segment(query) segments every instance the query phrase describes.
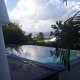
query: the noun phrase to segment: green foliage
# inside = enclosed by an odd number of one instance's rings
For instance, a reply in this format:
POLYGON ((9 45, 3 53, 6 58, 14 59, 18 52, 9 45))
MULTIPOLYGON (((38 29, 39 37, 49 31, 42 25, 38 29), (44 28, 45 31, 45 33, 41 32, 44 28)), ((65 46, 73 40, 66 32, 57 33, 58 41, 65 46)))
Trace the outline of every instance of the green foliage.
POLYGON ((35 45, 44 46, 51 47, 55 47, 55 42, 51 42, 39 41, 40 42, 35 42, 34 46, 35 45))
POLYGON ((25 37, 25 44, 33 44, 34 42, 33 38, 32 37, 32 33, 30 33, 26 36, 25 37))
POLYGON ((39 32, 35 38, 34 36, 34 40, 39 40, 37 41, 41 40, 44 40, 44 34, 41 32, 39 32))
POLYGON ((5 44, 22 44, 24 41, 24 33, 21 29, 21 26, 19 24, 15 23, 10 23, 8 24, 3 26, 3 32, 4 36, 5 44))
POLYGON ((80 22, 76 21, 78 22, 74 21, 73 22, 73 18, 74 17, 70 18, 66 21, 63 23, 60 21, 56 22, 56 25, 53 25, 52 28, 55 29, 54 34, 54 35, 56 38, 56 46, 60 48, 71 49, 76 49, 77 47, 78 45, 79 47, 80 39, 80 31, 79 33, 80 29, 80 26, 79 28, 80 22))
POLYGON ((77 12, 74 16, 66 20, 65 22, 59 21, 56 22, 56 25, 52 25, 52 27, 55 31, 54 30, 54 35, 56 38, 56 53, 58 57, 60 55, 62 59, 62 63, 63 62, 65 66, 69 66, 65 64, 70 64, 68 63, 69 61, 70 49, 79 49, 80 45, 80 20, 78 20, 78 17, 80 17, 80 16, 79 16, 76 15, 80 12, 77 12), (76 21, 75 19, 76 17, 76 21), (64 50, 65 48, 65 52, 64 50))

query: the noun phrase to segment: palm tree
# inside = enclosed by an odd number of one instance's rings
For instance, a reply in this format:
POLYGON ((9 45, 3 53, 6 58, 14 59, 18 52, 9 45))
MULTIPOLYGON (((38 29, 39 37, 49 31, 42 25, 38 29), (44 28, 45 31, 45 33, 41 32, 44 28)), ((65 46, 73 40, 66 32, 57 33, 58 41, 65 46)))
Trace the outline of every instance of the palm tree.
POLYGON ((70 68, 69 65, 70 49, 79 49, 80 45, 80 15, 78 15, 80 11, 78 11, 74 16, 68 19, 64 22, 60 21, 57 21, 55 25, 52 25, 52 28, 55 30, 53 35, 56 37, 56 52, 57 56, 61 56, 61 59, 65 66, 67 67, 68 65, 68 70, 70 68))
POLYGON ((65 3, 66 1, 66 7, 67 5, 67 0, 63 0, 65 3))

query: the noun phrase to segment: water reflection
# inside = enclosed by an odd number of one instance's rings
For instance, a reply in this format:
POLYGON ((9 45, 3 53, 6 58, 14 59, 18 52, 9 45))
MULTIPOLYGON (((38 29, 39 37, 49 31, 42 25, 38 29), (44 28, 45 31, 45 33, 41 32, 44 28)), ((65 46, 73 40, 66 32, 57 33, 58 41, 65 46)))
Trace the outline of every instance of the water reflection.
POLYGON ((7 51, 9 51, 9 53, 13 53, 21 57, 22 57, 34 60, 39 60, 41 58, 42 60, 42 58, 46 59, 47 58, 48 60, 49 57, 53 57, 54 50, 54 48, 46 47, 39 46, 29 45, 22 45, 24 46, 12 47, 13 48, 9 47, 8 46, 7 51), (53 53, 49 53, 52 52, 53 52, 53 53))
MULTIPOLYGON (((55 54, 55 49, 50 47, 34 46, 35 45, 22 45, 24 46, 20 46, 12 47, 13 48, 9 47, 8 46, 7 51, 12 54, 12 53, 24 58, 26 58, 40 62, 45 63, 55 63, 60 62, 60 57, 57 57, 55 54)), ((70 55, 72 56, 71 59, 75 59, 77 56, 77 55, 76 53, 75 55, 76 51, 72 51, 73 54, 70 55)))
POLYGON ((12 54, 19 55, 17 54, 21 55, 20 54, 23 50, 22 51, 21 46, 9 46, 11 47, 6 47, 6 52, 10 54, 12 54))

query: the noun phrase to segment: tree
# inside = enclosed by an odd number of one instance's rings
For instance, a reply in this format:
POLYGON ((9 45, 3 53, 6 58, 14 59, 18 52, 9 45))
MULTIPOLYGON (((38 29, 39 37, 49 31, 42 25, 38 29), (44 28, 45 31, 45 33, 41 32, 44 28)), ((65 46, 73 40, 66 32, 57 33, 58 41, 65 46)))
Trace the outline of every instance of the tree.
POLYGON ((25 43, 28 44, 33 44, 34 42, 33 38, 32 37, 32 33, 29 33, 29 34, 25 36, 25 43))
POLYGON ((78 49, 80 46, 80 23, 79 16, 77 16, 79 12, 77 12, 74 16, 66 20, 65 22, 59 21, 56 22, 56 25, 52 25, 52 27, 55 31, 54 30, 54 35, 56 38, 56 52, 57 56, 61 56, 61 59, 64 64, 64 65, 69 67, 69 65, 67 64, 69 64, 70 50, 71 49, 78 49))
POLYGON ((43 40, 44 38, 44 34, 41 32, 39 32, 35 38, 35 40, 43 40))
POLYGON ((24 41, 24 36, 25 36, 23 31, 21 30, 21 26, 17 23, 10 23, 8 24, 3 26, 3 32, 4 36, 5 44, 22 44, 24 41))

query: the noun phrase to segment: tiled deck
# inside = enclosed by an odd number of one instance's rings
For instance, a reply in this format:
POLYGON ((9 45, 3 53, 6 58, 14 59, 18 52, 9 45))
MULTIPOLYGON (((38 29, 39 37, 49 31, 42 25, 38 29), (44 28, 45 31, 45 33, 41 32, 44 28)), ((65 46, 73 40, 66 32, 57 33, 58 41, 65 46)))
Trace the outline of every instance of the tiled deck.
POLYGON ((39 63, 26 59, 19 59, 9 56, 8 55, 8 59, 10 70, 11 76, 11 80, 58 80, 58 75, 57 71, 49 69, 49 68, 43 66, 43 64, 39 63))

